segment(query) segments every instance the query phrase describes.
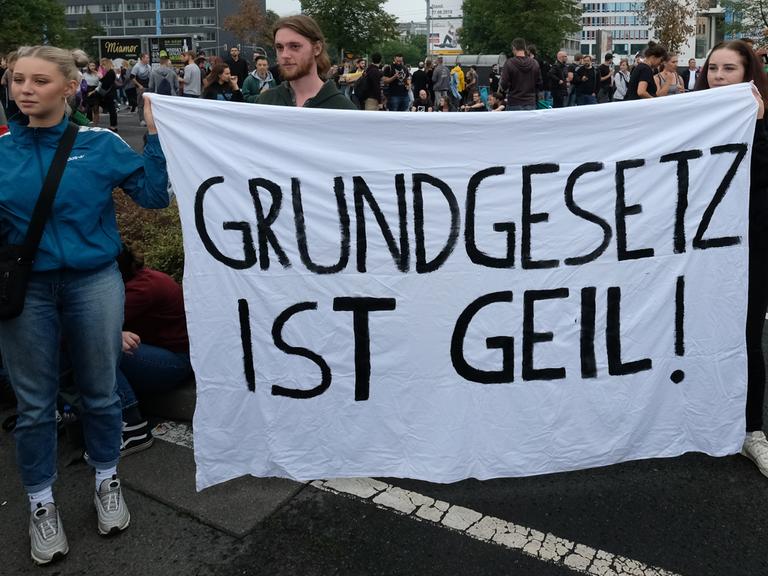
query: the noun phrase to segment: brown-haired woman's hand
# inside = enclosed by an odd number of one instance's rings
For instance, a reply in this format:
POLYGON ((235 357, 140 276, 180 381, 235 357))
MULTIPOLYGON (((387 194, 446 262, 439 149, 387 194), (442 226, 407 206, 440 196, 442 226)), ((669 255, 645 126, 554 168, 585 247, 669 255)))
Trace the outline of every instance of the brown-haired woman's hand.
POLYGON ((758 104, 758 112, 757 119, 764 119, 765 109, 765 102, 757 87, 752 82, 752 88, 753 94, 758 104))

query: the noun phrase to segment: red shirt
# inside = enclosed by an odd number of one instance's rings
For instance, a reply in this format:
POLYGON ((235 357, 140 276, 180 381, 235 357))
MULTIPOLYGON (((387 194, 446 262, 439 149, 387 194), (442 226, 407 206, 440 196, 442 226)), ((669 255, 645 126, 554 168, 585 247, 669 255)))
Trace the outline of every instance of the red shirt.
POLYGON ((130 280, 125 285, 125 309, 124 330, 136 333, 140 337, 142 342, 177 352, 188 352, 189 344, 186 323, 182 288, 173 278, 159 271, 143 268, 130 280))

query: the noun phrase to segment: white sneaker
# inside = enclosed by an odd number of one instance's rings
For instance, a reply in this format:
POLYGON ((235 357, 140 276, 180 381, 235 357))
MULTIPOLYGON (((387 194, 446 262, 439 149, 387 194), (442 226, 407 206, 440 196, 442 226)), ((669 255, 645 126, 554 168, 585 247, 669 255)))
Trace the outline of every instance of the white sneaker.
POLYGON ((99 489, 94 495, 94 503, 97 511, 98 521, 98 530, 101 535, 106 535, 121 531, 128 527, 130 520, 130 514, 125 503, 122 493, 120 480, 114 476, 103 481, 99 489))
POLYGON ((754 462, 762 474, 768 477, 768 441, 763 431, 755 431, 747 433, 741 452, 746 457, 754 462))
POLYGON ((145 127, 147 125, 145 121, 143 120, 141 120, 139 124, 141 126, 145 127))
POLYGON ((37 508, 30 515, 29 530, 31 549, 31 558, 39 565, 47 564, 66 555, 69 550, 67 539, 61 521, 57 507, 52 502, 44 505, 38 504, 37 508))

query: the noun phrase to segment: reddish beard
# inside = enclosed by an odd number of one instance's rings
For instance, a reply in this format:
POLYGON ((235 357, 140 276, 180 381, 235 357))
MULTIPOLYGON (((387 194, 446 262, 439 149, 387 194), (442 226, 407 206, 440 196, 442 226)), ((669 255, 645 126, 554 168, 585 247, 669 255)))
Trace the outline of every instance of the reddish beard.
POLYGON ((312 73, 316 65, 313 57, 302 62, 295 62, 294 68, 286 69, 282 63, 279 66, 281 76, 284 80, 293 81, 304 77, 312 73))

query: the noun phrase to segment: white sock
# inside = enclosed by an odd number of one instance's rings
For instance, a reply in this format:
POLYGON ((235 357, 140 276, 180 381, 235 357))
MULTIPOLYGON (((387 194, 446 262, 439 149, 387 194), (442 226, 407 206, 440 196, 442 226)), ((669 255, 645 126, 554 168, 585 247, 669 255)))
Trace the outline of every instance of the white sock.
POLYGON ((29 493, 30 510, 33 512, 39 505, 41 506, 50 503, 54 503, 54 500, 52 492, 52 487, 51 486, 34 493, 29 493))
POLYGON ((110 479, 117 474, 117 467, 113 465, 113 467, 105 469, 96 469, 95 476, 95 483, 96 491, 98 491, 103 481, 107 479, 110 479))

